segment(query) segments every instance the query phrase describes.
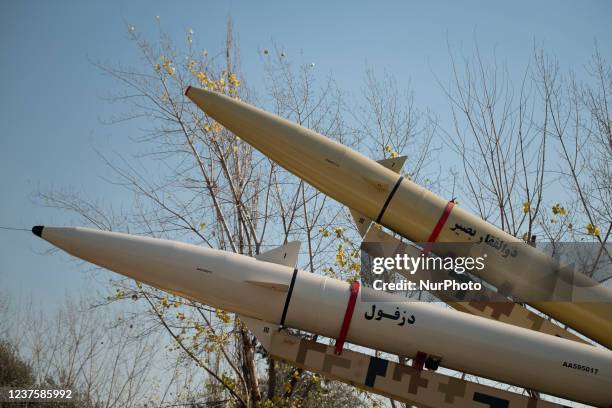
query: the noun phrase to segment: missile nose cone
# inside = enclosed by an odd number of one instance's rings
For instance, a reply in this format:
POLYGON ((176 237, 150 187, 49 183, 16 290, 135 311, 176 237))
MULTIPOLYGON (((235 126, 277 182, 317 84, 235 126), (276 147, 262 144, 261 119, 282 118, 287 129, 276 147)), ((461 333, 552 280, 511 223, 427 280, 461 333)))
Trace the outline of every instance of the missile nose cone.
POLYGON ((223 102, 228 103, 227 99, 229 99, 230 105, 235 105, 231 102, 236 102, 229 98, 225 97, 215 92, 195 87, 189 86, 185 89, 184 95, 186 96, 199 107, 207 113, 210 114, 212 105, 218 104, 223 102))
POLYGON ((33 227, 32 228, 32 233, 37 236, 40 237, 42 237, 42 233, 44 228, 44 226, 35 226, 33 227))

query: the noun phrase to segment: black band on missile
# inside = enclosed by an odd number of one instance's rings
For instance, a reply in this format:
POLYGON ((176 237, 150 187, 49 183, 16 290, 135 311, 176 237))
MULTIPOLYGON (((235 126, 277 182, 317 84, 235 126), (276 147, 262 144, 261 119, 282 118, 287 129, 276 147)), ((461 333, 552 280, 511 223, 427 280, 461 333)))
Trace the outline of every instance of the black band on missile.
POLYGON ((295 267, 292 277, 285 302, 281 319, 281 320, 279 325, 281 329, 284 325, 293 290, 297 275, 298 269, 296 268, 295 267))
POLYGON ((376 223, 380 223, 381 220, 390 202, 402 181, 404 176, 400 176, 392 190, 386 200, 378 216, 375 221, 376 223))

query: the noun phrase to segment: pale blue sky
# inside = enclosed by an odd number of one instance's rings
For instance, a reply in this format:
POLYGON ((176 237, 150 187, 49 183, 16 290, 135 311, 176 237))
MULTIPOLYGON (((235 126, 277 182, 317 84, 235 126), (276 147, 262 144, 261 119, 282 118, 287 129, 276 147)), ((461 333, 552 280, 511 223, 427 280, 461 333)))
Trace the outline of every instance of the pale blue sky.
MULTIPOLYGON (((612 61, 612 4, 608 1, 571 2, 567 1, 510 1, 506 2, 462 1, 427 2, 397 1, 369 2, 215 1, 8 1, 0 3, 0 225, 26 228, 36 224, 71 225, 75 219, 65 213, 34 206, 32 196, 37 190, 72 189, 119 207, 129 196, 104 182, 108 172, 95 152, 95 148, 108 154, 116 150, 127 156, 136 149, 126 138, 138 131, 135 125, 106 126, 99 120, 110 117, 119 107, 110 105, 102 98, 117 85, 91 65, 90 60, 127 64, 136 63, 134 49, 126 34, 126 24, 130 23, 143 33, 155 31, 155 16, 159 15, 164 29, 181 41, 189 28, 193 28, 199 46, 215 50, 222 44, 227 16, 232 15, 242 55, 242 70, 255 86, 263 73, 259 50, 280 45, 292 59, 301 54, 304 60, 315 62, 317 72, 323 75, 333 74, 344 91, 359 93, 366 65, 396 76, 401 86, 411 82, 418 106, 438 112, 443 120, 448 117, 447 105, 431 71, 444 80, 449 78, 448 42, 456 52, 471 53, 476 41, 487 59, 495 52, 514 76, 522 73, 535 41, 559 58, 562 69, 580 70, 591 54, 596 39, 603 55, 612 61)), ((41 255, 49 246, 28 233, 0 231, 0 285, 18 300, 34 298, 42 302, 58 302, 68 290, 80 289, 94 291, 97 287, 78 265, 64 256, 41 255)))

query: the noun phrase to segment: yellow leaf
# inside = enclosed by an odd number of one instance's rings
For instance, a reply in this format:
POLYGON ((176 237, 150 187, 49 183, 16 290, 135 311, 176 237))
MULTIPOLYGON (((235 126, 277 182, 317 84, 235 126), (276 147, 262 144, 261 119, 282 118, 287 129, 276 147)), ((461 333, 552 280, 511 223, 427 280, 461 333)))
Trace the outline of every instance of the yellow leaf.
POLYGON ((596 226, 591 223, 589 223, 586 227, 588 234, 590 235, 599 237, 600 235, 600 231, 599 227, 596 226))
POLYGON ((527 201, 523 203, 523 211, 525 214, 529 213, 530 209, 530 203, 531 202, 527 201))

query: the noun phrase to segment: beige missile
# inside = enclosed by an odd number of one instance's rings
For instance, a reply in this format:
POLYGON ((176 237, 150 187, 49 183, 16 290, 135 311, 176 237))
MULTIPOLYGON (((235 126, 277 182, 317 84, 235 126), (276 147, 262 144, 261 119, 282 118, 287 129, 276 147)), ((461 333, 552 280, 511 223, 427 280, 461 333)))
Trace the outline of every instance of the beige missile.
POLYGON ((35 235, 72 255, 125 276, 201 303, 249 318, 336 339, 336 353, 343 354, 344 341, 371 349, 412 358, 422 366, 433 369, 439 366, 530 389, 579 402, 606 408, 612 400, 612 352, 603 348, 583 344, 534 331, 444 308, 425 302, 407 302, 405 298, 316 274, 302 271, 295 267, 300 245, 290 243, 262 254, 256 258, 178 242, 86 228, 36 226, 31 230, 35 235))
MULTIPOLYGON (((580 273, 574 273, 569 280, 573 283, 572 301, 537 301, 547 299, 549 288, 542 284, 555 268, 555 260, 528 245, 517 245, 520 240, 414 183, 381 164, 337 142, 304 127, 238 100, 215 92, 190 87, 185 92, 186 96, 211 117, 284 168, 359 214, 389 228, 414 242, 484 242, 489 249, 487 267, 481 273, 481 277, 498 288, 511 286, 513 295, 521 299, 528 299, 529 304, 607 347, 612 347, 612 291, 580 273), (514 245, 512 257, 506 250, 508 245, 514 245), (458 234, 457 226, 466 233, 458 234)), ((453 254, 436 253, 441 256, 453 254)))

